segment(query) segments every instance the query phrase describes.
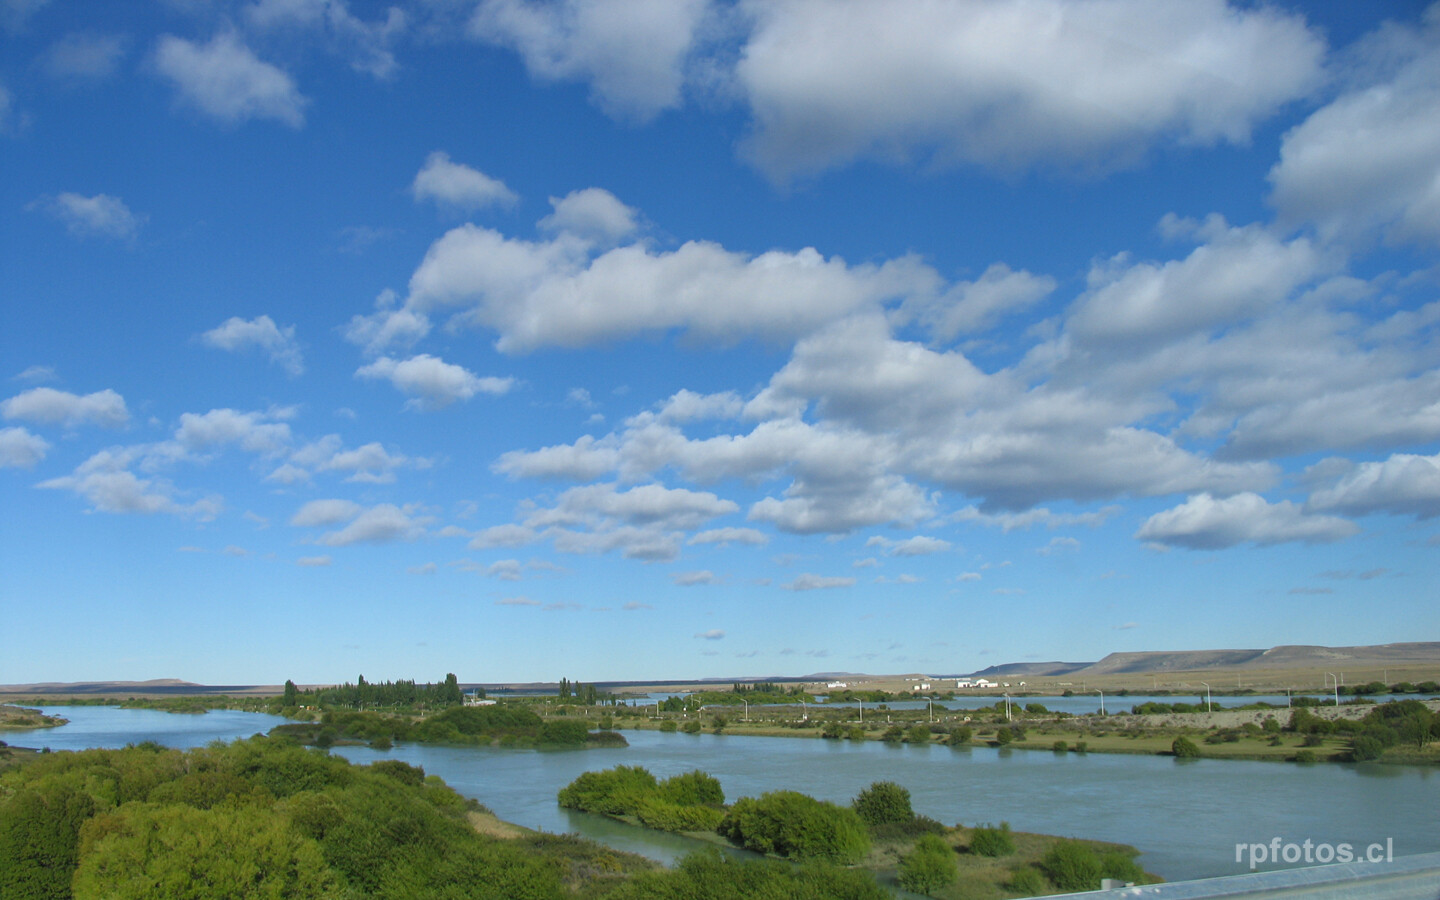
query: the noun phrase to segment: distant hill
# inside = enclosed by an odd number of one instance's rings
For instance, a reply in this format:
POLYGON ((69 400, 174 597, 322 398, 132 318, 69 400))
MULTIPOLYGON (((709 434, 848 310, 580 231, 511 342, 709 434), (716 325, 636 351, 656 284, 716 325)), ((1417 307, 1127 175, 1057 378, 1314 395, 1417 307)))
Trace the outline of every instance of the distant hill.
POLYGON ((1039 677, 1064 675, 1091 676, 1126 674, 1154 674, 1222 669, 1310 669, 1329 665, 1374 668, 1407 664, 1440 665, 1440 642, 1411 642, 1368 646, 1334 647, 1299 645, 1284 645, 1265 650, 1261 649, 1125 652, 1112 653, 1095 663, 1040 662, 996 665, 973 674, 981 676, 1026 676, 1039 677))
POLYGON ((1064 675, 1083 670, 1096 664, 1083 662, 1065 662, 1054 661, 1050 662, 1014 663, 991 666, 972 674, 983 677, 1020 676, 1039 677, 1064 675))
POLYGON ((247 685, 204 685, 176 679, 156 679, 147 681, 115 681, 60 683, 38 683, 15 685, 0 685, 0 694, 60 694, 81 695, 85 694, 104 695, 116 694, 177 695, 231 694, 254 691, 263 686, 247 685))

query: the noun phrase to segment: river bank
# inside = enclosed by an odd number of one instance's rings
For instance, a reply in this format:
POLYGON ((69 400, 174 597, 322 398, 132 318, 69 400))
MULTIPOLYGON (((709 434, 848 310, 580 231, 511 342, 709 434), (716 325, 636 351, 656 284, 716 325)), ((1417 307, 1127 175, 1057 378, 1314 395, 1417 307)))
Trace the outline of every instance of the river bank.
MULTIPOLYGON (((614 727, 641 730, 667 730, 684 721, 691 730, 714 731, 745 736, 875 741, 906 743, 974 744, 1059 752, 1171 755, 1175 739, 1184 737, 1196 744, 1200 757, 1233 760, 1323 762, 1352 761, 1352 734, 1307 734, 1285 730, 1295 709, 1324 722, 1363 719, 1381 704, 1234 709, 1199 712, 1070 716, 1049 714, 1014 704, 1010 716, 994 709, 934 712, 877 708, 866 712, 862 721, 858 710, 818 711, 806 716, 779 716, 769 709, 750 719, 711 709, 685 714, 684 718, 631 715, 614 718, 614 727)), ((1397 746, 1384 750, 1377 762, 1440 766, 1440 744, 1432 740, 1425 748, 1397 746)), ((1415 701, 1434 714, 1440 711, 1440 700, 1415 701)))

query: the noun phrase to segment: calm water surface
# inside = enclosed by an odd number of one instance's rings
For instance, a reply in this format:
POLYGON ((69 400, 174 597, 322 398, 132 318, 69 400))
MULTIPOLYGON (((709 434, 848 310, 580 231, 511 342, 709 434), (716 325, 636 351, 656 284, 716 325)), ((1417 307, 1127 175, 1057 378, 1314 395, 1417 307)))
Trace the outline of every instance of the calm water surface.
MULTIPOLYGON (((563 751, 533 751, 404 744, 383 752, 359 746, 334 749, 359 764, 390 757, 421 766, 512 822, 553 832, 579 832, 616 847, 667 861, 694 849, 693 842, 558 808, 555 792, 583 772, 623 764, 644 766, 660 778, 698 768, 720 778, 728 800, 784 788, 843 803, 875 780, 893 780, 910 789, 916 811, 949 824, 1009 821, 1014 829, 1118 841, 1142 848, 1141 864, 1173 881, 1246 871, 1235 859, 1235 844, 1271 840, 1366 844, 1393 838, 1396 856, 1440 850, 1440 771, 1421 767, 1337 764, 1308 765, 1218 760, 1179 761, 1163 757, 904 745, 625 730, 630 748, 563 751)), ((284 720, 258 714, 217 711, 200 716, 89 707, 47 707, 45 711, 66 716, 73 724, 9 739, 11 743, 69 749, 153 740, 169 746, 189 747, 261 732, 284 720)))

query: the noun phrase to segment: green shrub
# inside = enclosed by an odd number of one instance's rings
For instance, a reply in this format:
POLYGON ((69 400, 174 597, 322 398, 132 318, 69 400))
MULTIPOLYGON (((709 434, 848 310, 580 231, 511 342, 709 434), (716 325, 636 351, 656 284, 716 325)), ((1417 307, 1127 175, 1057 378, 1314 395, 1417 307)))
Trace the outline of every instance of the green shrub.
POLYGON ((1007 745, 1015 740, 1015 734, 1009 727, 1002 727, 996 731, 996 741, 1002 746, 1007 745))
POLYGON ((663 720, 658 730, 664 733, 673 733, 679 730, 676 722, 672 720, 663 720))
POLYGON ((659 783, 660 796, 667 802, 683 806, 721 806, 724 802, 724 792, 719 780, 705 772, 696 770, 673 776, 659 783))
POLYGON ((1353 740, 1350 754, 1352 759, 1356 761, 1367 761, 1379 758, 1385 749, 1383 744, 1377 738, 1367 735, 1360 735, 1353 740))
POLYGON ((931 742, 930 730, 927 725, 917 724, 906 730, 905 741, 909 743, 927 744, 931 742))
POLYGON ((870 827, 871 836, 876 842, 889 841, 897 842, 912 839, 927 834, 944 834, 947 830, 943 824, 931 818, 921 815, 917 815, 911 819, 900 822, 894 822, 870 827))
POLYGON ((1139 884, 1145 879, 1145 871, 1128 855, 1119 851, 1109 851, 1100 855, 1100 877, 1115 879, 1126 883, 1139 884))
POLYGON ((1006 887, 1011 891, 1027 897, 1039 895, 1048 891, 1049 886, 1045 878, 1040 871, 1030 866, 1021 866, 1011 871, 1006 887))
POLYGON ((957 878, 957 868, 953 852, 948 844, 937 835, 927 834, 918 839, 911 852, 902 856, 898 868, 898 879, 901 886, 907 890, 918 893, 928 894, 954 883, 957 878))
POLYGON ((987 825, 979 825, 972 830, 969 847, 972 853, 989 857, 997 857, 1012 854, 1016 850, 1009 823, 1002 821, 998 827, 987 825))
POLYGON ((742 898, 792 898, 810 900, 892 900, 891 892, 879 886, 868 872, 815 863, 798 865, 772 860, 738 860, 727 858, 714 848, 688 855, 674 869, 662 869, 640 873, 606 891, 605 900, 738 900, 742 898))
POLYGON ((642 800, 658 794, 658 784, 654 776, 642 767, 617 766, 609 770, 584 773, 558 792, 559 806, 586 811, 614 815, 634 814, 642 800))
POLYGON ((585 723, 573 720, 551 720, 543 723, 540 732, 540 741, 547 744, 567 746, 573 746, 583 744, 588 740, 589 733, 585 723))
POLYGON ((910 791, 894 782, 882 781, 873 783, 856 796, 852 805, 862 821, 868 826, 873 827, 886 824, 906 822, 914 819, 910 791))
POLYGON ((1061 890, 1071 892, 1098 890, 1102 871, 1101 861, 1093 849, 1079 842, 1066 840, 1058 842, 1046 853, 1042 861, 1042 866, 1050 880, 1061 890))
POLYGON ((372 771, 392 778, 405 784, 418 786, 424 782, 425 778, 424 768, 410 765, 400 760, 386 760, 374 761, 369 767, 372 771))
POLYGON ((683 732, 687 734, 699 734, 702 729, 700 722, 694 720, 690 720, 685 723, 682 728, 683 732))
POLYGON ((1303 749, 1298 751, 1292 759, 1298 763, 1314 763, 1317 759, 1316 755, 1313 750, 1303 749))
POLYGON ((724 811, 713 807, 680 805, 657 797, 642 799, 638 804, 635 813, 641 823, 648 827, 671 832, 683 832, 690 831, 713 832, 725 817, 724 811))
POLYGON ((737 845, 763 853, 771 853, 798 859, 818 859, 846 865, 858 862, 869 849, 870 843, 864 824, 854 810, 812 798, 794 791, 774 791, 757 798, 743 798, 730 809, 716 831, 737 845))
POLYGON ((1085 741, 1077 741, 1074 747, 1075 752, 1083 754, 1088 751, 1088 743, 1085 741))
POLYGON ((960 726, 951 732, 947 742, 951 746, 963 746, 969 744, 973 736, 973 730, 968 726, 960 726))
POLYGON ((1178 758, 1197 758, 1201 755, 1199 747, 1191 740, 1183 736, 1176 738, 1172 743, 1171 753, 1178 758))
POLYGON ((905 735, 904 729, 898 725, 891 725, 882 735, 882 741, 892 743, 897 743, 901 742, 905 735))
POLYGON ((865 730, 859 726, 852 726, 849 730, 847 736, 847 740, 859 742, 867 740, 867 736, 865 730))
POLYGON ((1052 745, 1052 750, 1059 753, 1064 753, 1068 752, 1069 748, 1065 740, 1056 740, 1052 745))

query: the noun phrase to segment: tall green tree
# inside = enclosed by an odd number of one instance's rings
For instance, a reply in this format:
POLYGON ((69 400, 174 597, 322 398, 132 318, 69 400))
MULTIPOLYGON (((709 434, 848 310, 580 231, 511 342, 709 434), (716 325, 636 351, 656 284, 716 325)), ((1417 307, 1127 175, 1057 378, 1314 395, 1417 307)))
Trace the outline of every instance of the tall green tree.
POLYGON ((287 679, 284 686, 283 707, 293 707, 298 705, 298 688, 292 680, 287 679))

